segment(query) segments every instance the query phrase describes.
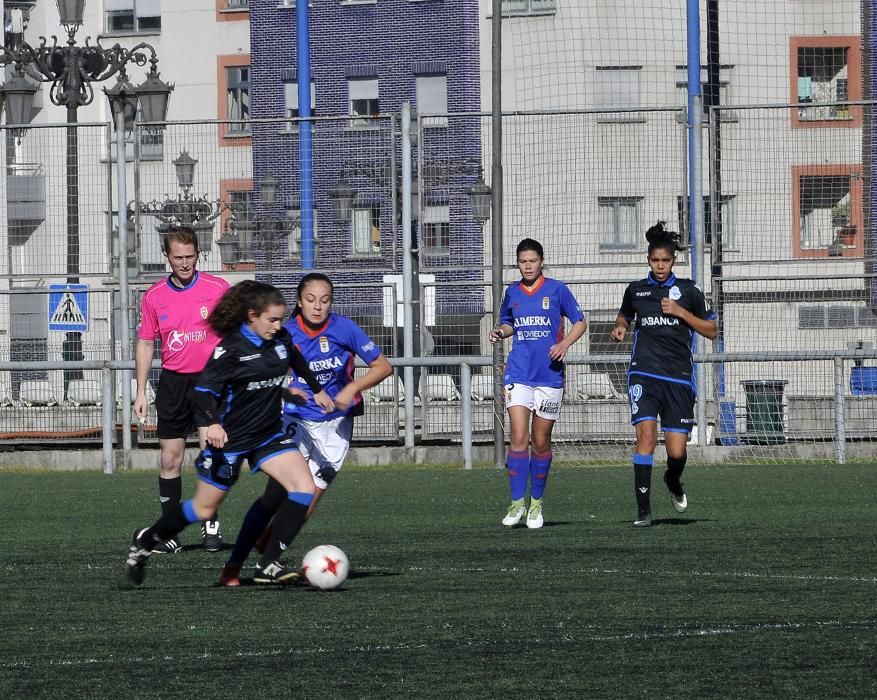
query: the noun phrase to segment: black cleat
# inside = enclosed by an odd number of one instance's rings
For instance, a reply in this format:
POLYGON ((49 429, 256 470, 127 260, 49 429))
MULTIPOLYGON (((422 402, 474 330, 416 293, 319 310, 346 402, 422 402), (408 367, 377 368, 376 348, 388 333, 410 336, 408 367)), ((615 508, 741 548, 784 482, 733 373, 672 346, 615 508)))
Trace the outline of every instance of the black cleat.
POLYGON ((208 520, 201 523, 201 534, 203 547, 210 552, 217 552, 221 550, 223 542, 220 524, 218 520, 208 520))
POLYGON ((293 584, 299 582, 302 578, 302 574, 295 570, 280 563, 275 561, 262 568, 257 565, 253 578, 254 583, 259 584, 293 584))
POLYGON ((143 548, 140 542, 140 536, 148 528, 144 528, 134 532, 132 539, 132 544, 129 546, 126 560, 127 570, 127 575, 130 581, 136 585, 142 584, 145 573, 145 564, 152 552, 150 550, 143 548))
POLYGON ((175 537, 164 541, 152 550, 153 553, 158 554, 177 554, 182 552, 182 546, 179 540, 175 537))

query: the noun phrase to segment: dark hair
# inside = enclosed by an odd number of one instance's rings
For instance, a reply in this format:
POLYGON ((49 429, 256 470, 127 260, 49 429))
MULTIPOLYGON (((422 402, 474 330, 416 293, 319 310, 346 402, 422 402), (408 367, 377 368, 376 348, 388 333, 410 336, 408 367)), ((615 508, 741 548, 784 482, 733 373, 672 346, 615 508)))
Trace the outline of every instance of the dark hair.
POLYGON ((516 259, 523 251, 534 251, 540 258, 544 259, 544 253, 543 246, 537 241, 531 238, 525 238, 518 243, 516 250, 516 259))
POLYGON ((319 281, 326 283, 330 289, 330 297, 334 297, 334 286, 330 278, 326 275, 322 273, 309 273, 302 277, 297 286, 296 295, 296 304, 292 314, 293 317, 301 314, 300 300, 306 286, 312 282, 319 281))
POLYGON ((260 314, 268 307, 272 305, 286 305, 285 300, 280 290, 271 285, 253 280, 245 280, 227 289, 208 318, 208 325, 220 335, 224 336, 238 329, 242 323, 247 322, 250 310, 260 314))
POLYGON ((197 236, 192 228, 187 226, 170 225, 163 239, 163 247, 166 255, 170 255, 170 246, 172 242, 177 242, 186 245, 194 245, 196 256, 199 252, 199 249, 197 236))
POLYGON ((666 249, 674 258, 679 248, 679 233, 666 230, 664 221, 659 221, 647 230, 645 236, 648 242, 648 254, 651 255, 655 249, 666 249))

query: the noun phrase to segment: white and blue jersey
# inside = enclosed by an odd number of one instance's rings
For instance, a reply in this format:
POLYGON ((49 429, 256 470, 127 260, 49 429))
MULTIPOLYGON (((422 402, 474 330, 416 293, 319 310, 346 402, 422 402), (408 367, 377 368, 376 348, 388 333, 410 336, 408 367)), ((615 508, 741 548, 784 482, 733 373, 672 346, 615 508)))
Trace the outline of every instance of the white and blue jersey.
MULTIPOLYGON (((326 322, 318 329, 310 329, 297 314, 283 325, 289 332, 295 345, 304 357, 317 380, 329 396, 334 399, 342 389, 353 380, 355 357, 360 357, 366 364, 370 364, 382 354, 381 350, 355 322, 346 317, 330 313, 326 322)), ((299 377, 292 377, 288 386, 304 390, 308 395, 308 402, 303 407, 284 402, 284 414, 310 421, 325 421, 361 412, 362 397, 358 394, 346 411, 337 410, 326 413, 317 405, 306 382, 299 377)))
POLYGON ((563 338, 563 317, 567 318, 573 324, 585 319, 575 298, 567 286, 558 280, 542 277, 532 289, 527 289, 520 280, 513 283, 506 289, 500 311, 500 324, 507 324, 513 328, 513 345, 508 357, 503 380, 506 385, 520 383, 532 386, 560 388, 564 386, 564 362, 550 360, 549 349, 563 338))

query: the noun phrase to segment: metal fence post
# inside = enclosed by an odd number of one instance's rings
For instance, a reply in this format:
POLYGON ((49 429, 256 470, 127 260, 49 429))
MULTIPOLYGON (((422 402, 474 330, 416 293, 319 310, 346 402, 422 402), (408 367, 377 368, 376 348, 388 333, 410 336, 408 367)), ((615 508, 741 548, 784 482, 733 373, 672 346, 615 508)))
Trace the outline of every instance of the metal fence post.
POLYGON ((101 371, 103 400, 102 405, 102 441, 103 463, 103 473, 108 474, 114 473, 115 402, 114 379, 114 371, 105 365, 101 371))
POLYGON ((834 360, 834 388, 835 410, 835 433, 836 459, 838 464, 846 464, 846 438, 844 384, 844 360, 837 356, 834 360))
POLYGON ((466 363, 461 363, 461 416, 462 442, 464 469, 472 469, 472 426, 471 383, 471 366, 466 363))

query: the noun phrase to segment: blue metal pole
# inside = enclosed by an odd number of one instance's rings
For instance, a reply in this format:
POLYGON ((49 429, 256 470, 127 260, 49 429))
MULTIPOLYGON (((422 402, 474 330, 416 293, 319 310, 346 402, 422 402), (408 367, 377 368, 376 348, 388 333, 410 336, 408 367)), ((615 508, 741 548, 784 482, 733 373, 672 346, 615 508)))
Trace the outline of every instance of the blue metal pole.
POLYGON ((313 195, 313 170, 312 123, 308 118, 312 116, 311 93, 310 40, 309 31, 309 2, 300 0, 296 5, 296 23, 297 79, 299 116, 306 119, 299 124, 300 150, 300 204, 301 226, 301 260, 302 270, 314 269, 313 195))
POLYGON ((702 189, 699 179, 701 170, 701 155, 699 142, 701 138, 700 127, 702 122, 701 102, 702 98, 700 48, 700 0, 687 0, 687 75, 688 109, 687 122, 688 126, 689 180, 689 242, 692 252, 692 278, 697 279, 696 269, 699 262, 694 252, 697 248, 698 226, 701 218, 694 215, 702 211, 702 200, 698 198, 702 189))

